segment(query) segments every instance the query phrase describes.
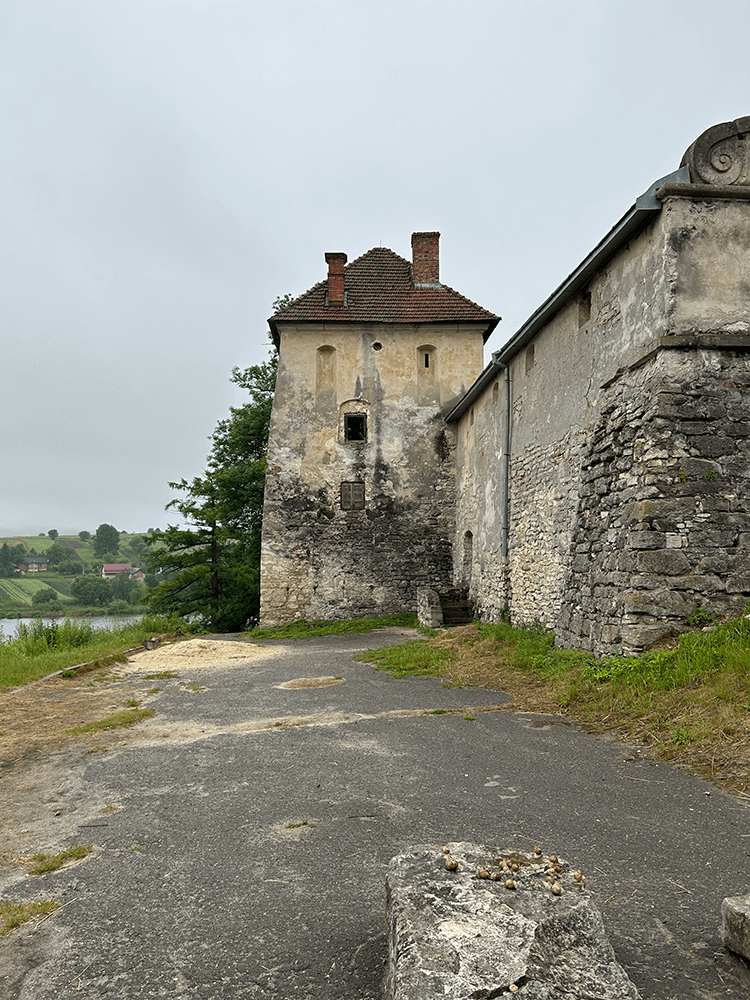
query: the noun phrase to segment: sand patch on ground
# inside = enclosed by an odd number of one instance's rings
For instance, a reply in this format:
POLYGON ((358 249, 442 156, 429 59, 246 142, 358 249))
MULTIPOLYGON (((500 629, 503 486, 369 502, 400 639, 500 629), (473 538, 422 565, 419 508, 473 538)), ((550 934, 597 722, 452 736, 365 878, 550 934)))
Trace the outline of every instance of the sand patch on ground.
POLYGON ((252 659, 279 655, 283 649, 279 647, 268 647, 247 641, 216 640, 203 637, 194 637, 179 642, 163 645, 151 650, 143 650, 130 656, 125 671, 129 673, 133 671, 150 673, 171 670, 199 669, 220 666, 239 666, 252 659))

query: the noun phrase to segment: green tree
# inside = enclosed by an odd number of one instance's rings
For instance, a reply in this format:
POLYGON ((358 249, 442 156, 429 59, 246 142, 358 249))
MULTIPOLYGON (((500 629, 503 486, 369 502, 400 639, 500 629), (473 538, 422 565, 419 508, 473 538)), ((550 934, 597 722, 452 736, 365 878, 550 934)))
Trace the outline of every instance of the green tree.
POLYGON ((57 539, 59 535, 59 532, 55 529, 50 529, 47 533, 48 537, 52 539, 53 541, 57 539))
MULTIPOLYGON (((158 571, 159 584, 148 596, 154 610, 185 615, 200 613, 215 631, 238 631, 259 614, 259 577, 261 524, 268 434, 278 358, 274 348, 268 361, 242 370, 234 368, 231 381, 249 392, 250 401, 239 407, 232 407, 229 417, 219 422, 214 432, 206 472, 201 476, 169 485, 183 494, 166 507, 181 514, 182 525, 150 532, 146 540, 151 549, 148 559, 149 569, 158 571)), ((292 298, 287 296, 273 303, 276 310, 292 298)))
POLYGON ((110 587, 114 598, 120 600, 129 601, 131 592, 136 587, 136 581, 131 579, 126 571, 117 575, 114 579, 110 581, 110 587))
POLYGON ((119 548, 119 531, 110 524, 104 523, 97 528, 95 535, 93 548, 95 557, 104 561, 114 561, 117 555, 119 548), (112 559, 105 558, 111 556, 112 559))
POLYGON ((71 584, 71 594, 79 604, 90 606, 103 606, 109 603, 113 595, 108 581, 99 576, 88 574, 76 577, 71 584))
POLYGON ((15 574, 17 565, 22 561, 23 557, 18 555, 16 546, 12 548, 6 541, 0 548, 0 578, 6 578, 11 577, 15 574))
POLYGON ((55 541, 52 546, 48 549, 46 555, 49 567, 54 569, 61 574, 73 574, 81 572, 82 564, 80 560, 73 550, 63 545, 59 541, 55 541))
POLYGON ((37 608, 49 608, 60 603, 60 594, 52 588, 48 587, 39 590, 34 593, 32 597, 32 607, 37 608))
POLYGON ((78 534, 79 539, 83 542, 88 541, 91 537, 91 533, 85 530, 81 530, 78 534))
POLYGON ((140 556, 146 547, 146 541, 142 536, 136 535, 131 540, 129 544, 130 549, 136 556, 140 556))

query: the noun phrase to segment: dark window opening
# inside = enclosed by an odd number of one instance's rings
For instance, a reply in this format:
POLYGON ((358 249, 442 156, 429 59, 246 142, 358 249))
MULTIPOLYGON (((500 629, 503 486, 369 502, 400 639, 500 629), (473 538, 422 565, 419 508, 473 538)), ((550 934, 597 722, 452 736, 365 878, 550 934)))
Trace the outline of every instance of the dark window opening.
POLYGON ((340 490, 340 502, 342 510, 361 510, 365 509, 365 490, 364 483, 358 482, 342 482, 340 490))
POLYGON ((426 369, 430 367, 430 354, 426 352, 424 355, 424 366, 426 369))
POLYGON ((367 414, 349 413, 344 415, 344 440, 347 442, 366 442, 367 438, 367 414))

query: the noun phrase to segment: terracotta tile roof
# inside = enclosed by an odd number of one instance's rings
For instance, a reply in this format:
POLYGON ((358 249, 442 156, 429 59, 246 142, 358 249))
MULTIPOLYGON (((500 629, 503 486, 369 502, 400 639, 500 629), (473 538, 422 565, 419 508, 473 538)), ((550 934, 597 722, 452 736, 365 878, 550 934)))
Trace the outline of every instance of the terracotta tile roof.
POLYGON ((500 318, 445 285, 431 288, 413 288, 411 263, 387 248, 373 248, 345 267, 346 306, 326 305, 327 280, 318 283, 268 320, 274 339, 278 342, 277 322, 341 322, 479 322, 487 324, 483 333, 485 342, 500 318))

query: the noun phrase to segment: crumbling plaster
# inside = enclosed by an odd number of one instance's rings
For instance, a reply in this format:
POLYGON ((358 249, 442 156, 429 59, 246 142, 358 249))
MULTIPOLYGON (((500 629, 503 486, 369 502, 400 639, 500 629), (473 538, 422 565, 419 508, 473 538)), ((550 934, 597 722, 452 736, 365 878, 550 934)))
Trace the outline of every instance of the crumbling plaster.
POLYGON ((372 324, 305 324, 280 324, 280 362, 269 438, 262 563, 262 620, 270 625, 297 617, 344 618, 356 614, 388 613, 416 608, 416 584, 451 587, 451 540, 455 499, 454 430, 443 422, 442 414, 465 390, 482 369, 482 328, 470 323, 372 324), (341 422, 346 411, 366 413, 368 429, 366 442, 344 441, 341 422), (367 507, 362 510, 341 510, 341 482, 363 482, 367 507), (326 373, 320 385, 319 348, 332 349, 334 359, 325 359, 326 373))

